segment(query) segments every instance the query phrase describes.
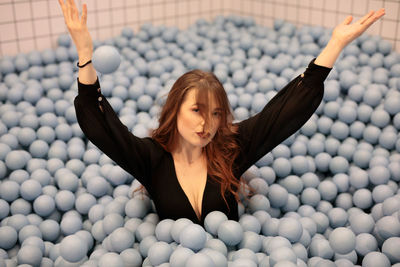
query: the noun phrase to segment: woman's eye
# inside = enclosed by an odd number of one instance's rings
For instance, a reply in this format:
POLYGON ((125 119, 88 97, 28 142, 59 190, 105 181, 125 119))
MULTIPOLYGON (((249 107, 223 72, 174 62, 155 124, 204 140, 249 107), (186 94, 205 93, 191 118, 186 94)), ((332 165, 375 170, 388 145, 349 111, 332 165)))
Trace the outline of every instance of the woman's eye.
POLYGON ((221 113, 219 112, 214 112, 213 115, 216 116, 221 116, 221 113))
POLYGON ((195 112, 199 112, 199 109, 197 108, 191 109, 195 112))

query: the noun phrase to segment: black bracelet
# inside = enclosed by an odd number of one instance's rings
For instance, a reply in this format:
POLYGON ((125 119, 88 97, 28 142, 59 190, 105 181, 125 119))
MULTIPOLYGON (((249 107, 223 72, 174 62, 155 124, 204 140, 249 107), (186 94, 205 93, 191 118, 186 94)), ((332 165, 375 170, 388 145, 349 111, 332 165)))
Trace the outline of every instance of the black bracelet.
POLYGON ((89 61, 82 65, 79 65, 79 61, 77 62, 77 66, 78 68, 82 68, 86 66, 88 64, 92 62, 92 60, 89 60, 89 61))

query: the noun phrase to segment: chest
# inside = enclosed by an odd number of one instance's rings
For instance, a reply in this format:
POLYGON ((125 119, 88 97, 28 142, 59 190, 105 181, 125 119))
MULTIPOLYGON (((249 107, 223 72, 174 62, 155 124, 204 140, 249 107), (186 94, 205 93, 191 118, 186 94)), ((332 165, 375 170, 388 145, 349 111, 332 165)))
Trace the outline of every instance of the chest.
POLYGON ((206 163, 202 162, 196 163, 189 166, 178 162, 174 162, 175 172, 177 180, 179 184, 189 201, 198 218, 201 217, 204 192, 207 180, 207 168, 206 163))
POLYGON ((203 175, 197 175, 202 171, 192 168, 193 172, 191 176, 189 171, 188 173, 192 179, 185 179, 183 175, 179 175, 180 171, 179 164, 175 167, 172 155, 168 153, 164 159, 153 166, 152 171, 151 182, 146 186, 154 202, 157 214, 159 215, 161 220, 168 218, 176 220, 180 218, 187 218, 193 221, 201 224, 207 214, 212 211, 218 210, 226 214, 229 219, 236 220, 238 219, 237 203, 233 195, 229 191, 226 195, 227 204, 224 200, 221 194, 221 189, 220 184, 216 182, 209 176, 204 167, 203 170, 203 175), (203 185, 197 182, 203 179, 203 185))

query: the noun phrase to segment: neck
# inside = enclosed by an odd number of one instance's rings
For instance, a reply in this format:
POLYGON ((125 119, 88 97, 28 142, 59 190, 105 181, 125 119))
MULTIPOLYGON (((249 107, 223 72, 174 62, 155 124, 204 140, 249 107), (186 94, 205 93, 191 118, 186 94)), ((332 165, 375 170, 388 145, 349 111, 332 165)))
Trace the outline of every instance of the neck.
POLYGON ((197 162, 203 158, 203 149, 201 148, 190 148, 181 146, 181 147, 172 152, 174 159, 180 161, 178 162, 184 163, 190 165, 197 162))

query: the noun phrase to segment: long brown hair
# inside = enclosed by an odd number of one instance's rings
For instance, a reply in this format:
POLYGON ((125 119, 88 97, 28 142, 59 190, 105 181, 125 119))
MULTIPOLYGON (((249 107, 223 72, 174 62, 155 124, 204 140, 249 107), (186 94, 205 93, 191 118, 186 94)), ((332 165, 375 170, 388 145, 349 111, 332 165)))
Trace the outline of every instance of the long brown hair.
POLYGON ((241 181, 236 178, 233 173, 233 162, 239 152, 239 147, 235 139, 237 128, 232 124, 233 116, 226 93, 221 83, 213 73, 199 70, 192 70, 179 77, 173 85, 168 95, 166 102, 162 108, 159 120, 159 127, 151 132, 151 137, 160 143, 166 151, 170 152, 174 150, 178 142, 179 133, 177 127, 177 117, 181 106, 189 90, 194 89, 197 91, 196 99, 199 104, 200 113, 204 118, 206 126, 210 122, 208 114, 210 114, 209 97, 214 97, 221 110, 220 125, 212 141, 202 149, 206 154, 208 175, 214 180, 220 183, 221 187, 221 194, 226 204, 225 192, 230 191, 235 197, 237 201, 240 201, 239 194, 242 188, 241 181))

